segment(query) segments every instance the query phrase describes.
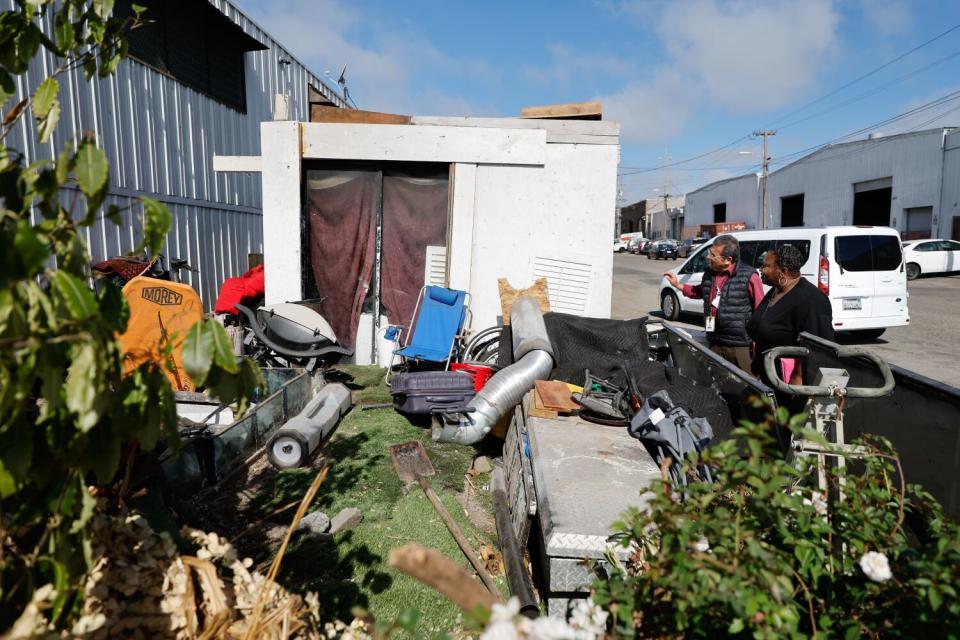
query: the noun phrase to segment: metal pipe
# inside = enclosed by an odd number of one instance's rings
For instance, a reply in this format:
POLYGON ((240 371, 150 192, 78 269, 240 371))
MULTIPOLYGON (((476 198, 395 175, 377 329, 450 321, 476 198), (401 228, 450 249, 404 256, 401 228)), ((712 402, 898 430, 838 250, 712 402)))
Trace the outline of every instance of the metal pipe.
POLYGON ((337 382, 325 385, 302 411, 277 430, 266 445, 269 460, 276 468, 283 469, 294 468, 305 464, 318 445, 331 434, 342 416, 351 408, 351 395, 349 389, 337 382))
POLYGON ((538 302, 531 297, 520 297, 514 303, 511 312, 514 354, 518 361, 497 372, 467 406, 467 412, 436 416, 434 424, 433 439, 437 441, 470 444, 480 441, 493 427, 502 416, 519 404, 525 394, 534 387, 534 382, 539 379, 547 379, 554 365, 552 346, 549 339, 538 302))
POLYGON ((499 547, 504 560, 504 569, 511 595, 517 597, 520 602, 520 613, 531 620, 539 617, 541 612, 534 593, 530 575, 523 562, 523 552, 513 530, 506 490, 506 486, 503 469, 499 466, 494 468, 491 479, 491 490, 499 547))

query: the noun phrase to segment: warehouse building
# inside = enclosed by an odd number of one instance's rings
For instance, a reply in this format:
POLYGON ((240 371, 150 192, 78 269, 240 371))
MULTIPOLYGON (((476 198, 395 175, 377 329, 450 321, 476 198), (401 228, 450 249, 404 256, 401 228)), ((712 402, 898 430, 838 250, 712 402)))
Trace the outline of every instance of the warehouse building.
MULTIPOLYGON (((166 257, 186 259, 196 271, 181 274, 198 291, 208 309, 213 305, 221 281, 248 269, 248 255, 263 252, 261 181, 259 172, 222 174, 213 171, 213 155, 258 155, 260 151, 260 124, 274 119, 309 120, 313 106, 346 107, 344 99, 227 0, 135 0, 146 9, 150 24, 129 34, 129 57, 121 62, 114 76, 86 82, 81 68, 59 75, 62 114, 52 138, 45 144, 38 143, 33 118, 22 118, 5 143, 24 154, 26 162, 55 158, 62 146, 89 132, 105 151, 110 161, 110 188, 105 206, 116 205, 126 214, 122 228, 102 219, 88 229, 87 240, 94 262, 124 254, 135 248, 141 223, 137 197, 146 195, 166 203, 174 218, 164 251, 166 257)), ((57 65, 57 60, 48 53, 35 57, 27 73, 19 78, 16 93, 2 110, 32 94, 57 65)), ((117 0, 114 12, 123 15, 132 13, 132 0, 117 0)), ((0 0, 0 9, 12 9, 14 0, 0 0)), ((40 24, 45 33, 52 33, 52 24, 40 24)))
POLYGON ((898 229, 903 238, 942 237, 960 238, 960 134, 953 128, 940 128, 887 136, 872 136, 863 140, 826 146, 771 173, 767 181, 767 224, 761 220, 763 183, 759 176, 750 174, 708 184, 686 195, 685 227, 712 223, 742 221, 749 228, 839 225, 882 225, 898 229))

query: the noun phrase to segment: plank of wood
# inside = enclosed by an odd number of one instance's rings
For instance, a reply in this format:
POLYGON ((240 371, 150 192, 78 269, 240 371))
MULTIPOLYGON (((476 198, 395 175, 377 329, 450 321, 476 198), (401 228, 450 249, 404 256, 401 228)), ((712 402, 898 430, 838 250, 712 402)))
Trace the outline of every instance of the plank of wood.
POLYGON ((589 102, 573 103, 523 107, 521 111, 521 117, 526 118, 576 118, 583 119, 587 118, 600 119, 602 116, 602 104, 598 101, 593 101, 589 102))
POLYGON ((569 412, 578 408, 578 405, 572 400, 570 391, 566 384, 560 381, 555 381, 537 380, 535 383, 535 388, 544 408, 561 412, 569 412))
POLYGON ((565 120, 506 118, 453 117, 430 116, 411 116, 411 124, 421 125, 523 129, 542 129, 547 131, 547 143, 576 143, 619 144, 620 124, 614 121, 592 120, 565 120))
POLYGON ((311 105, 310 116, 310 122, 335 123, 380 124, 410 124, 411 120, 410 116, 380 112, 357 110, 318 105, 311 105))
POLYGON ((302 159, 325 159, 445 162, 487 164, 544 165, 546 161, 546 133, 542 130, 533 130, 400 125, 391 126, 345 123, 312 123, 300 123, 302 159))
POLYGON ((532 417, 554 419, 558 417, 558 412, 543 408, 542 409, 542 404, 536 391, 536 388, 529 393, 532 397, 527 407, 527 414, 532 417), (540 405, 538 409, 538 404, 540 405))

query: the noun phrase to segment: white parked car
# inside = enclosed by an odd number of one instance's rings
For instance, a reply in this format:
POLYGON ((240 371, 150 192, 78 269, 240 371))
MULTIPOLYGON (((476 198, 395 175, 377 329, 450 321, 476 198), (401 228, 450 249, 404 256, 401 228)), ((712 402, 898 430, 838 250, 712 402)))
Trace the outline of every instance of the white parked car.
POLYGON ((936 239, 910 240, 903 243, 904 260, 906 265, 906 275, 909 280, 914 280, 921 275, 953 272, 960 271, 960 242, 952 240, 936 239))
MULTIPOLYGON (((909 321, 905 266, 899 235, 896 230, 887 227, 838 226, 814 228, 789 228, 731 232, 740 244, 741 257, 759 270, 768 249, 788 243, 800 249, 806 259, 800 273, 829 297, 833 311, 833 322, 835 331, 849 331, 865 339, 878 338, 887 327, 908 325, 909 321)), ((676 319, 682 311, 702 315, 703 300, 686 298, 663 277, 660 286, 661 311, 667 319, 676 319)), ((712 240, 699 247, 680 267, 672 270, 681 284, 699 285, 707 265, 706 253, 712 245, 712 240)))

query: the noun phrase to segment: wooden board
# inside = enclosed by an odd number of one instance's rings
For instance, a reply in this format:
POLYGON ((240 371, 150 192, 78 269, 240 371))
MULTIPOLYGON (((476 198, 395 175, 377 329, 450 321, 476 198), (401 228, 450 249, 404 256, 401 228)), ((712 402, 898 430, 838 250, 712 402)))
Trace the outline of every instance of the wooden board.
POLYGON ((403 125, 385 126, 351 123, 311 123, 297 123, 301 130, 300 150, 302 159, 362 160, 524 165, 543 166, 546 161, 546 131, 534 129, 500 129, 403 125))
POLYGON ((575 403, 571 397, 571 392, 566 383, 559 381, 536 380, 535 386, 539 399, 545 409, 554 410, 560 412, 568 412, 576 410, 579 406, 575 403))
POLYGON ((402 115, 379 112, 348 109, 317 105, 311 105, 310 116, 310 122, 335 123, 381 124, 410 124, 411 117, 402 115))
POLYGON ((602 104, 598 101, 523 107, 521 111, 521 117, 526 118, 567 118, 590 119, 600 119, 602 116, 602 104))
POLYGON ((535 389, 529 392, 531 397, 529 402, 527 411, 529 416, 535 417, 552 419, 558 417, 558 412, 544 408, 540 398, 535 389))
POLYGON ((506 326, 510 324, 510 311, 515 300, 520 297, 526 296, 535 298, 538 302, 542 312, 546 313, 550 311, 550 305, 548 293, 548 282, 546 278, 539 278, 529 287, 525 289, 514 289, 506 278, 498 278, 498 287, 501 305, 501 310, 503 321, 503 325, 506 326))

